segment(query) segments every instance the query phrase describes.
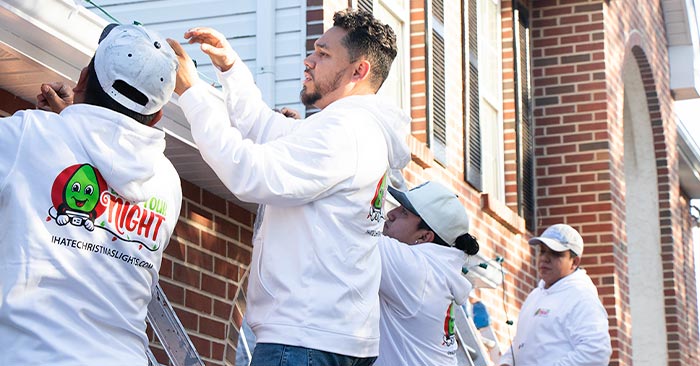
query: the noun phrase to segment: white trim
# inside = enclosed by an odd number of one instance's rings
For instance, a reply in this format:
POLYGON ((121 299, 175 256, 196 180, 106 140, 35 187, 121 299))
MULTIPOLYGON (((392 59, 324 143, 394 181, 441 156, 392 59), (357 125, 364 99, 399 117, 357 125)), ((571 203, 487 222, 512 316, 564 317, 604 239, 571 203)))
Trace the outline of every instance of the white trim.
POLYGON ((275 107, 275 58, 276 54, 275 45, 276 27, 275 25, 276 9, 271 2, 265 1, 257 1, 256 6, 256 67, 254 72, 257 85, 261 92, 263 100, 271 107, 275 107))

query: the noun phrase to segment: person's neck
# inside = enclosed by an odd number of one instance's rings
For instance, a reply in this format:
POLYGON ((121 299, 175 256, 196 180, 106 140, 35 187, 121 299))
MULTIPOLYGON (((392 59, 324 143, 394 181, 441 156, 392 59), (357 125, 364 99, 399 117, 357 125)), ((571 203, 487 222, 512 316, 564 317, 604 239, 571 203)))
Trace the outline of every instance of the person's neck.
POLYGON ((331 92, 327 96, 327 98, 323 98, 317 102, 314 106, 322 110, 333 103, 346 97, 364 95, 376 94, 376 90, 375 90, 366 83, 356 84, 352 87, 348 86, 344 89, 343 88, 339 88, 331 92))
POLYGON ((578 271, 578 267, 571 272, 561 277, 555 281, 550 284, 545 283, 544 288, 547 289, 548 289, 565 278, 576 272, 577 269, 578 271))

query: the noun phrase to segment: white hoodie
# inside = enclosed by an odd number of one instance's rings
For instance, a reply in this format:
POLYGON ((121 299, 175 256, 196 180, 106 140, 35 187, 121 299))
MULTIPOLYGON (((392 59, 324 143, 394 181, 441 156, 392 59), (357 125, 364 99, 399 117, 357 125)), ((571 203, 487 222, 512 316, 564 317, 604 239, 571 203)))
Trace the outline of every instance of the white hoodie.
POLYGON ((409 119, 399 109, 383 102, 375 95, 345 97, 304 120, 291 120, 269 109, 260 98, 260 94, 243 62, 237 60, 232 69, 220 76, 225 91, 231 119, 208 93, 203 84, 195 85, 180 97, 179 102, 192 126, 192 133, 203 157, 231 192, 244 201, 266 204, 264 216, 255 236, 248 290, 247 319, 259 342, 293 345, 358 357, 371 357, 378 355, 380 257, 377 248, 377 237, 381 229, 381 202, 386 189, 385 175, 390 167, 401 168, 411 159, 405 142, 409 119), (230 121, 243 131, 232 127, 230 121))
POLYGON ((603 366, 608 364, 612 352, 608 327, 607 314, 598 297, 597 289, 583 269, 579 269, 559 280, 547 289, 544 288, 544 281, 540 281, 538 287, 531 292, 522 306, 518 320, 517 332, 510 350, 506 351, 500 360, 500 364, 515 366, 536 366, 540 365, 563 366, 603 366))
POLYGON ((382 236, 379 246, 382 257, 382 268, 380 294, 381 317, 380 322, 380 353, 375 365, 395 366, 399 365, 442 366, 457 365, 456 353, 457 347, 454 330, 454 307, 465 303, 472 288, 471 283, 460 273, 467 255, 459 249, 428 243, 409 246, 389 237, 382 236))
POLYGON ((180 181, 175 169, 163 154, 165 144, 163 132, 143 125, 121 114, 96 106, 77 104, 66 108, 60 115, 36 110, 22 111, 0 120, 0 215, 4 218, 0 230, 0 365, 147 365, 145 353, 147 345, 145 318, 152 288, 157 281, 162 255, 179 215, 181 200, 180 181))

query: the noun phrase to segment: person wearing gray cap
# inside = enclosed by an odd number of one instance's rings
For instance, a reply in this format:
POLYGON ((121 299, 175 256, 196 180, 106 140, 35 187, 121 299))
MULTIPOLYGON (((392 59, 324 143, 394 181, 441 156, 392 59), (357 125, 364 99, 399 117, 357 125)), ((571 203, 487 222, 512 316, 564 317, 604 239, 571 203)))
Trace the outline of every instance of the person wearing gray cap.
POLYGON ((537 255, 537 266, 540 279, 538 286, 528 296, 521 309, 515 337, 509 350, 504 353, 500 360, 500 365, 517 366, 554 365, 559 366, 602 366, 608 364, 612 352, 608 325, 608 316, 598 296, 597 289, 584 269, 579 268, 584 245, 581 235, 571 226, 564 224, 557 224, 549 227, 540 236, 529 239, 529 244, 535 247, 537 255))
POLYGON ((115 25, 105 28, 94 56, 81 73, 73 95, 58 83, 42 85, 43 106, 61 113, 27 109, 0 120, 0 215, 4 218, 0 230, 0 365, 46 365, 63 366, 86 365, 147 365, 146 315, 152 287, 157 283, 163 253, 179 217, 182 193, 178 173, 164 154, 165 133, 153 127, 174 90, 177 65, 174 53, 161 37, 139 26, 115 25))
POLYGON ((466 303, 472 286, 460 271, 468 256, 478 253, 479 245, 475 238, 469 234, 470 219, 456 194, 437 182, 428 182, 405 193, 389 187, 389 193, 402 205, 387 213, 379 248, 382 259, 382 268, 380 288, 380 340, 379 357, 374 365, 457 365, 456 353, 457 347, 454 329, 454 316, 455 306, 466 303))

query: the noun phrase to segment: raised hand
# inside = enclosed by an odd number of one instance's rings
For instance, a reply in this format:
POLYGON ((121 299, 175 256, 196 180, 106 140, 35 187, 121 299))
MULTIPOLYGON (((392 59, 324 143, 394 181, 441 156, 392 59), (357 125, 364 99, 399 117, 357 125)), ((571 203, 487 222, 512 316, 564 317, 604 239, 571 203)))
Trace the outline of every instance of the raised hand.
POLYGON ((177 72, 176 81, 175 94, 181 95, 199 80, 195 64, 190 57, 178 42, 172 39, 168 38, 167 41, 170 46, 173 50, 177 57, 179 65, 177 72))
POLYGON ((52 111, 59 114, 64 108, 74 103, 74 94, 70 87, 69 87, 62 82, 53 82, 51 83, 46 83, 41 85, 41 93, 37 95, 37 108, 48 111, 52 111))
POLYGON ((184 38, 189 40, 189 44, 198 43, 202 44, 199 48, 211 58, 212 62, 217 68, 223 72, 227 71, 232 67, 236 57, 235 53, 224 35, 214 29, 206 27, 197 27, 189 30, 184 34, 184 38))

